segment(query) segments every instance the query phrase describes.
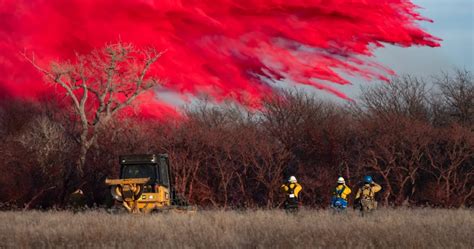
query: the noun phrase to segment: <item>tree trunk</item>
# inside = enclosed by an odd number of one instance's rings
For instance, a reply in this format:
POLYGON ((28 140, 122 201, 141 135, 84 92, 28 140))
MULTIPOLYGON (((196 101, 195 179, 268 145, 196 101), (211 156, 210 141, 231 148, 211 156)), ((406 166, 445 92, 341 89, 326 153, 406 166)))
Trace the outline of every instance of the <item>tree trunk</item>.
POLYGON ((392 192, 392 187, 389 180, 387 175, 383 174, 382 173, 382 177, 383 177, 387 187, 387 191, 385 191, 386 194, 384 196, 384 201, 383 199, 384 206, 388 206, 389 202, 389 198, 392 192))
POLYGON ((78 159, 76 163, 76 167, 77 175, 80 179, 81 178, 84 176, 84 172, 83 168, 85 164, 87 155, 88 149, 87 145, 84 143, 82 143, 80 147, 80 151, 78 159))
POLYGON ((55 186, 51 186, 51 187, 44 189, 43 189, 36 194, 25 206, 23 210, 24 211, 29 210, 38 198, 44 194, 46 192, 55 188, 57 187, 55 186))

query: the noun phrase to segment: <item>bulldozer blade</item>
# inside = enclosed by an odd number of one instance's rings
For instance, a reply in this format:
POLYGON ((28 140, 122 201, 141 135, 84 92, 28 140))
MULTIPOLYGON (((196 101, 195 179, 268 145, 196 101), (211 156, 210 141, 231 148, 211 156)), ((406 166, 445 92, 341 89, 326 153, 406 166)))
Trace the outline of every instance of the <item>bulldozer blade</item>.
POLYGON ((106 184, 109 185, 122 185, 141 184, 145 184, 151 179, 149 178, 138 178, 120 179, 108 179, 108 177, 105 181, 106 184))

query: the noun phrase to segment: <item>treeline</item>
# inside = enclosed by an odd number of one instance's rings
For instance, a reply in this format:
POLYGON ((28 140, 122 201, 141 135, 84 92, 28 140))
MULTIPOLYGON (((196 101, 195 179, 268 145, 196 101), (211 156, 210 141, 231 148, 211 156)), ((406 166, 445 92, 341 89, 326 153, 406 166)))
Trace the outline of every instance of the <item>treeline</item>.
POLYGON ((135 118, 120 118, 99 131, 97 141, 88 152, 83 177, 76 177, 74 164, 79 153, 77 121, 68 109, 46 101, 34 103, 4 98, 0 111, 0 136, 3 142, 0 146, 0 201, 5 208, 13 206, 31 208, 64 207, 71 192, 78 188, 83 189, 89 205, 104 205, 109 193, 104 183, 105 177, 117 177, 119 168, 118 156, 122 154, 141 153, 166 153, 170 155, 176 187, 191 203, 207 207, 244 208, 249 207, 278 207, 283 201, 279 187, 291 175, 295 175, 303 187, 302 202, 307 206, 328 207, 331 192, 338 176, 343 176, 350 187, 355 189, 364 175, 369 174, 384 188, 377 198, 384 205, 426 205, 444 207, 474 206, 474 83, 472 74, 467 71, 458 71, 425 80, 409 76, 398 77, 388 84, 380 84, 363 89, 358 99, 351 104, 322 101, 317 97, 300 91, 286 91, 279 96, 266 99, 260 111, 247 110, 233 104, 217 105, 205 102, 187 108, 182 120, 165 122, 135 118))

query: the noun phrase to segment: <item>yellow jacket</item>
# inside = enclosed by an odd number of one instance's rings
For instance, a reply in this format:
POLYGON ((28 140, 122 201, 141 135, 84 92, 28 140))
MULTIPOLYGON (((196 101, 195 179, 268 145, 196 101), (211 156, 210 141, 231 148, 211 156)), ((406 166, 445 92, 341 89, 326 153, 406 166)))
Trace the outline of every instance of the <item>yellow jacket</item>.
POLYGON ((372 182, 374 183, 369 184, 365 184, 363 187, 359 188, 357 193, 356 195, 356 199, 358 199, 362 196, 360 195, 371 197, 369 198, 373 198, 375 194, 375 193, 379 192, 382 188, 379 184, 372 182))
POLYGON ((347 200, 347 196, 352 192, 350 188, 346 185, 345 184, 342 184, 338 185, 333 193, 334 196, 342 198, 342 199, 347 200), (344 189, 340 195, 337 194, 336 191, 341 191, 344 187, 344 189))
POLYGON ((289 195, 290 193, 290 188, 293 189, 294 194, 298 199, 298 196, 301 190, 302 190, 302 186, 300 184, 296 183, 286 183, 288 184, 283 184, 281 187, 282 191, 286 193, 285 194, 289 195))

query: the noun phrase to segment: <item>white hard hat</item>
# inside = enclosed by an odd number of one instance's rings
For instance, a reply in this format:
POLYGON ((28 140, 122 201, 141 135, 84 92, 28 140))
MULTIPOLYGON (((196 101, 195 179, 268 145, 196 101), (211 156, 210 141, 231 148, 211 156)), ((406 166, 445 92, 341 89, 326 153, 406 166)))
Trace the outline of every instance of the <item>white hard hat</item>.
POLYGON ((297 181, 296 177, 294 176, 290 176, 289 180, 287 180, 291 183, 296 183, 297 181))
POLYGON ((337 184, 338 183, 344 184, 345 183, 345 179, 343 177, 339 177, 337 180, 337 184))

